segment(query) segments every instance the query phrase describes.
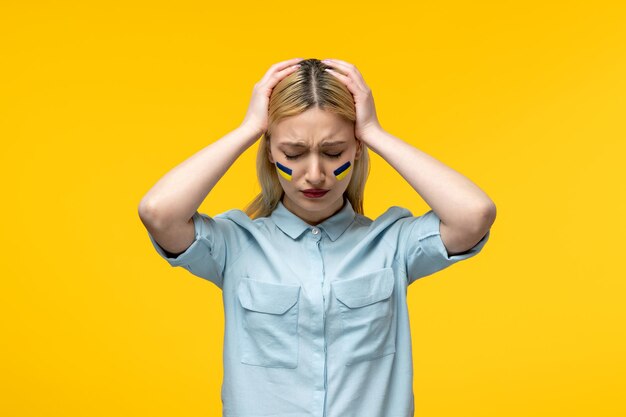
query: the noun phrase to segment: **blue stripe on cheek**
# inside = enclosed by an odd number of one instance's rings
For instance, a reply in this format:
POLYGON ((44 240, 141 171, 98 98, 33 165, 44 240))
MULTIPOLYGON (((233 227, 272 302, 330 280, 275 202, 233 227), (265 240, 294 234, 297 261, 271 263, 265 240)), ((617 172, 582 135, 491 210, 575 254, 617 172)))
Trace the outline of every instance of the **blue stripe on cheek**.
POLYGON ((282 176, 289 181, 291 181, 292 177, 292 169, 289 168, 281 164, 277 161, 276 160, 275 164, 278 170, 278 173, 282 176))
POLYGON ((334 174, 337 178, 339 180, 343 179, 348 173, 350 169, 351 163, 352 162, 348 161, 334 171, 334 174))

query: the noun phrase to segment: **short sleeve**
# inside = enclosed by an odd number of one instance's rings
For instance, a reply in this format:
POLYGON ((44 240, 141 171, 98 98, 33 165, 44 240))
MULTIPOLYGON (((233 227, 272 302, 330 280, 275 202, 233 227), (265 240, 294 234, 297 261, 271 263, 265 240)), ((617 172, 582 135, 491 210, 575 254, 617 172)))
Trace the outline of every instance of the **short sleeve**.
POLYGON ((222 214, 212 217, 196 212, 193 217, 195 232, 195 239, 186 250, 175 257, 169 257, 165 250, 158 244, 152 235, 148 232, 149 237, 158 254, 174 267, 180 266, 195 275, 210 281, 222 289, 224 272, 228 256, 237 249, 232 244, 230 248, 227 242, 232 241, 229 237, 233 234, 236 224, 222 214))
POLYGON ((406 242, 405 266, 407 271, 408 285, 418 279, 441 270, 455 263, 472 257, 480 252, 490 237, 490 230, 471 248, 465 252, 449 256, 440 234, 440 219, 432 209, 421 216, 412 218, 405 225, 403 240, 406 242))

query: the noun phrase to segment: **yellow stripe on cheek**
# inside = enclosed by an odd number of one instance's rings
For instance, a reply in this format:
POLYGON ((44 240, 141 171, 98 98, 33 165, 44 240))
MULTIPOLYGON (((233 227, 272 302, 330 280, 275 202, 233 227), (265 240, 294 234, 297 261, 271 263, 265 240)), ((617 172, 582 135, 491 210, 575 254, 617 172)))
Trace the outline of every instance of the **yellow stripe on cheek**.
POLYGON ((281 176, 290 181, 292 180, 291 175, 285 173, 279 170, 277 171, 279 172, 281 176))
POLYGON ((289 168, 283 165, 276 161, 276 167, 280 175, 282 176, 289 181, 293 180, 292 179, 292 169, 289 168))
POLYGON ((350 166, 349 168, 344 171, 335 177, 339 180, 341 180, 350 172, 351 168, 350 166))

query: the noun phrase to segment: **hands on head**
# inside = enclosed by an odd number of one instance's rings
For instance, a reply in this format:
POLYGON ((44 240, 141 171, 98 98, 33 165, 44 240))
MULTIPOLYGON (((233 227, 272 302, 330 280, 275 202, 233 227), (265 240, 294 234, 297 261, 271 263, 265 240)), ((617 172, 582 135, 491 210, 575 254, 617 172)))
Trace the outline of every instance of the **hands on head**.
MULTIPOLYGON (((327 66, 325 70, 334 76, 344 84, 353 95, 356 110, 355 137, 367 143, 368 136, 381 129, 377 116, 372 93, 361 74, 355 66, 347 62, 335 59, 325 59, 320 61, 327 66)), ((281 80, 299 69, 298 63, 304 60, 303 58, 296 58, 280 62, 271 66, 262 79, 255 84, 251 100, 245 117, 242 124, 260 135, 267 131, 269 120, 268 108, 271 95, 274 88, 281 80)))
POLYGON ((296 71, 299 67, 298 62, 302 61, 302 58, 296 58, 284 61, 272 65, 260 81, 254 85, 252 97, 245 117, 241 126, 246 126, 256 132, 260 135, 267 131, 269 117, 268 110, 269 102, 273 88, 286 76, 296 71))
POLYGON ((324 69, 339 79, 349 90, 352 94, 354 98, 357 119, 355 125, 355 137, 367 144, 367 138, 371 133, 381 128, 376 112, 372 91, 365 82, 359 70, 353 65, 347 62, 335 59, 325 59, 321 61, 331 68, 324 69))

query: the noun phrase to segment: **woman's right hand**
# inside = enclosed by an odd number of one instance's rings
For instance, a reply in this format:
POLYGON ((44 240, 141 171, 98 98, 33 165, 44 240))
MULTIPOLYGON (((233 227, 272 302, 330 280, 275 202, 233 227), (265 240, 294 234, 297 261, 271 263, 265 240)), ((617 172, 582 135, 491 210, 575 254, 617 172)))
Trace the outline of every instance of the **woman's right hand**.
POLYGON ((280 62, 272 65, 261 80, 254 85, 252 97, 245 117, 241 126, 258 133, 259 137, 268 130, 269 118, 269 102, 272 91, 278 82, 291 73, 298 69, 297 63, 303 60, 302 58, 296 58, 280 62))

